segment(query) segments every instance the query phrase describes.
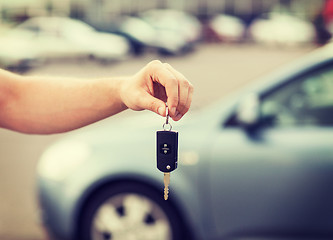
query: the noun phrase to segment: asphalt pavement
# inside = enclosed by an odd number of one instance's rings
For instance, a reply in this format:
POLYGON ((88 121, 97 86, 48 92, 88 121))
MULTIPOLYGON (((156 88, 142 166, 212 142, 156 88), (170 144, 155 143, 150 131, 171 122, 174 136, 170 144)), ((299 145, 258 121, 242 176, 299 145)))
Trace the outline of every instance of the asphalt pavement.
MULTIPOLYGON (((195 52, 183 56, 171 57, 162 57, 150 52, 139 57, 131 57, 123 61, 106 65, 91 61, 69 61, 51 62, 41 67, 30 70, 26 75, 45 75, 73 77, 94 78, 133 74, 151 60, 159 59, 163 62, 167 62, 185 75, 193 84, 195 88, 195 92, 191 111, 198 111, 205 106, 265 74, 309 52, 314 47, 292 48, 271 48, 254 45, 233 45, 214 44, 198 46, 195 52)), ((43 230, 39 223, 38 210, 35 182, 35 170, 38 159, 45 148, 57 139, 62 137, 66 134, 60 134, 44 136, 22 134, 0 129, 0 151, 1 155, 0 166, 0 240, 45 240, 43 230)), ((128 112, 104 121, 114 121, 118 118, 128 117, 135 112, 128 112)))

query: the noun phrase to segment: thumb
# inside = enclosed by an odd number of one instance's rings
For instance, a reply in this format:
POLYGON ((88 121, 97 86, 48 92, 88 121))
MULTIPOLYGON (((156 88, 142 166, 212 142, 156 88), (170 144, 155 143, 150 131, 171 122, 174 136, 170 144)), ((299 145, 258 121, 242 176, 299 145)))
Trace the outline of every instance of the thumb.
POLYGON ((149 110, 158 114, 164 117, 166 116, 166 107, 165 103, 161 100, 156 98, 149 94, 145 94, 145 96, 143 96, 140 102, 142 108, 149 110))

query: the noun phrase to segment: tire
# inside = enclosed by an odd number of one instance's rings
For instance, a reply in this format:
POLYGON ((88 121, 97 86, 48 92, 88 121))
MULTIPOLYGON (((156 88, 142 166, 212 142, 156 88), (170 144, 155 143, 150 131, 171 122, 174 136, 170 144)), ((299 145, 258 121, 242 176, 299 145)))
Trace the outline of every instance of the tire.
POLYGON ((83 240, 125 240, 129 239, 142 240, 185 240, 186 229, 179 215, 173 206, 170 201, 163 200, 163 194, 144 184, 136 182, 119 182, 105 187, 94 193, 83 209, 79 222, 78 230, 78 239, 83 240))

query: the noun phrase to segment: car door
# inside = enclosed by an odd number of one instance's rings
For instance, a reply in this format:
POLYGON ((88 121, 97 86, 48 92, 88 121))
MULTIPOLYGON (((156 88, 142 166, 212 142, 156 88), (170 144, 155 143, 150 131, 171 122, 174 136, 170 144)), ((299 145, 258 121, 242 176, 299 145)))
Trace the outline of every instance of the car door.
POLYGON ((307 72, 262 93, 260 105, 261 117, 256 130, 249 132, 237 124, 232 127, 220 128, 217 138, 212 145, 210 170, 212 215, 214 223, 210 230, 216 233, 216 237, 260 237, 307 237, 315 239, 333 236, 333 65, 330 64, 307 72))

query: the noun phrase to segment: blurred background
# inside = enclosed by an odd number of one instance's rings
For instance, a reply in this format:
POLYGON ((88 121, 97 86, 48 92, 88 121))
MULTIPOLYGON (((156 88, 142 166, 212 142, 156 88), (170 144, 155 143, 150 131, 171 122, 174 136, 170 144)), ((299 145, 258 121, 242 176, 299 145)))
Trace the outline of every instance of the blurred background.
MULTIPOLYGON (((151 60, 158 59, 169 63, 185 75, 195 85, 195 94, 191 111, 196 111, 276 68, 330 41, 333 28, 329 21, 333 18, 328 5, 329 1, 319 0, 175 0, 16 0, 8 1, 0 0, 0 67, 27 75, 46 75, 90 78, 133 74, 151 60)), ((35 168, 39 157, 46 147, 65 134, 46 136, 35 136, 25 135, 0 129, 0 150, 2 158, 0 162, 0 240, 44 240, 43 228, 39 225, 39 215, 35 184, 35 168)), ((136 113, 126 112, 96 124, 118 120, 136 113)))

